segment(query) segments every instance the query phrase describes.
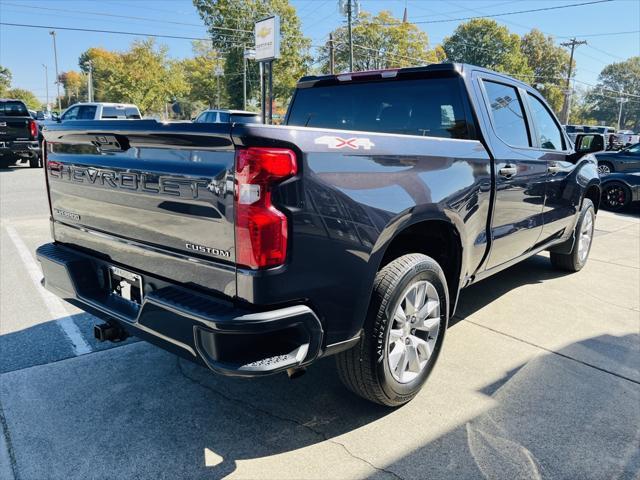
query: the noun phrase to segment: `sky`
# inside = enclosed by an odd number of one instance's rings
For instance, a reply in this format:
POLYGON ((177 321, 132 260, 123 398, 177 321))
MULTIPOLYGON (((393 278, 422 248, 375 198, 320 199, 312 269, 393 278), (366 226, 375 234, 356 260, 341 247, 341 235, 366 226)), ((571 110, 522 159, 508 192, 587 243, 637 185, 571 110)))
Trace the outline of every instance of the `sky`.
MULTIPOLYGON (((609 2, 496 17, 497 21, 519 35, 535 28, 551 35, 560 43, 574 36, 589 43, 576 48, 575 58, 577 66, 576 81, 585 88, 596 83, 600 72, 607 64, 640 55, 640 0, 613 0, 609 2)), ((112 30, 207 38, 207 30, 190 0, 0 0, 0 22, 42 25, 49 27, 67 27, 112 30), (136 17, 125 19, 109 15, 136 17)), ((426 32, 433 47, 463 22, 458 18, 554 7, 586 2, 595 0, 454 0, 361 0, 361 9, 375 14, 382 10, 389 10, 400 19, 406 6, 409 22, 420 22, 419 27, 426 32)), ((49 73, 49 96, 55 98, 55 72, 52 39, 47 28, 30 28, 0 25, 0 64, 10 69, 13 76, 12 86, 32 90, 44 103, 46 93, 45 64, 49 73)), ((78 56, 90 47, 101 47, 112 50, 126 50, 136 37, 123 35, 57 30, 58 71, 78 70, 78 56)), ((313 46, 324 44, 329 32, 345 22, 338 10, 338 0, 291 0, 302 22, 304 35, 311 38, 313 46)), ((181 39, 159 39, 160 43, 168 45, 171 58, 183 58, 191 56, 191 41, 181 39)))

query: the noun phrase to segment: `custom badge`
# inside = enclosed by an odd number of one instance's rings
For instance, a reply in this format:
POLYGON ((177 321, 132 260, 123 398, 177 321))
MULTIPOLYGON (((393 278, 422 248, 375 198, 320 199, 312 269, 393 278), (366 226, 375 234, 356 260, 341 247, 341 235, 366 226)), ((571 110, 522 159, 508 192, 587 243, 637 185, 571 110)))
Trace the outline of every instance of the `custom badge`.
POLYGON ((376 145, 368 138, 351 138, 345 139, 340 137, 328 136, 322 136, 315 139, 315 144, 325 145, 329 148, 334 149, 348 148, 356 150, 362 147, 365 150, 369 150, 376 145))

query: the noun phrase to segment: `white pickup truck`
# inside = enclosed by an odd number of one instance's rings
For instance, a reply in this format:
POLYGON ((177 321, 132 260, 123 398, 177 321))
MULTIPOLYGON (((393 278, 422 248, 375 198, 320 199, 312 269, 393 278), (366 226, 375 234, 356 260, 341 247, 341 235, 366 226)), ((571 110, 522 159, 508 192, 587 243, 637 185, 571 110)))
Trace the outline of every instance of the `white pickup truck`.
POLYGON ((77 103, 66 109, 60 117, 61 121, 80 120, 114 120, 137 119, 141 119, 141 115, 137 106, 133 104, 122 104, 98 102, 100 103, 77 103))

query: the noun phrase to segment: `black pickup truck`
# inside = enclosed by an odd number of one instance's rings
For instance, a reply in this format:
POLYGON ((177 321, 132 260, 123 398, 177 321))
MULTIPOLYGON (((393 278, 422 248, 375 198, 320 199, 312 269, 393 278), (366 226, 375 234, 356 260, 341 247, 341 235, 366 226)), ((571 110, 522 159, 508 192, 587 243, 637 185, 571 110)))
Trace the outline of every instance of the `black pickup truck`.
POLYGON ((369 400, 394 407, 413 399, 433 369, 462 289, 543 250, 550 250, 553 265, 573 272, 581 269, 587 261, 600 197, 600 182, 593 152, 605 148, 595 137, 578 136, 576 151, 538 91, 505 75, 467 65, 443 64, 424 67, 301 78, 283 126, 248 124, 162 124, 154 121, 70 122, 45 128, 46 173, 54 241, 37 249, 48 290, 107 321, 95 328, 97 338, 117 340, 131 333, 225 375, 252 376, 285 371, 295 377, 318 358, 336 354, 339 373, 347 387, 369 400))
POLYGON ((18 160, 28 160, 30 167, 37 167, 41 166, 41 162, 40 145, 38 141, 39 129, 37 122, 31 115, 25 105, 21 100, 8 99, 0 99, 0 167, 5 166, 18 160))

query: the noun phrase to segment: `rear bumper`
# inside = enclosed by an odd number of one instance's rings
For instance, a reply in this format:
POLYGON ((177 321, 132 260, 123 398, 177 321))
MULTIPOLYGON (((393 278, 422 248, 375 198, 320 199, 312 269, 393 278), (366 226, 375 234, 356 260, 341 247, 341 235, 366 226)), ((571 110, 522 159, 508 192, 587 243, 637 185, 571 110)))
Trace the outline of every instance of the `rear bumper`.
POLYGON ((53 293, 108 321, 116 322, 127 331, 179 355, 207 366, 218 373, 235 376, 256 376, 275 373, 309 364, 320 354, 324 331, 317 317, 308 306, 298 305, 268 311, 254 312, 231 303, 142 273, 146 296, 140 306, 111 293, 108 283, 108 268, 111 264, 100 259, 54 243, 40 246, 36 252, 44 273, 43 285, 53 293))
POLYGON ((38 154, 40 150, 40 146, 38 141, 12 141, 4 142, 0 141, 0 155, 14 154, 26 156, 30 157, 38 154))

